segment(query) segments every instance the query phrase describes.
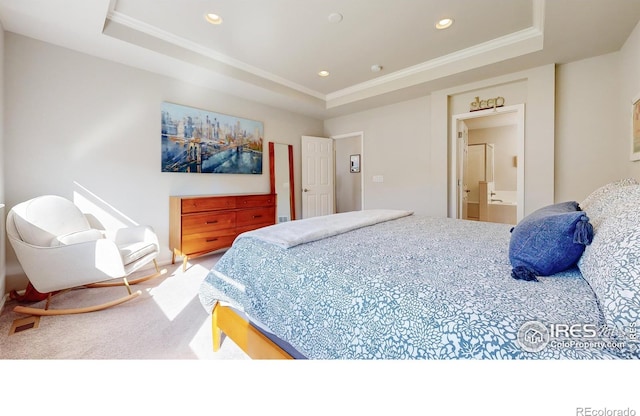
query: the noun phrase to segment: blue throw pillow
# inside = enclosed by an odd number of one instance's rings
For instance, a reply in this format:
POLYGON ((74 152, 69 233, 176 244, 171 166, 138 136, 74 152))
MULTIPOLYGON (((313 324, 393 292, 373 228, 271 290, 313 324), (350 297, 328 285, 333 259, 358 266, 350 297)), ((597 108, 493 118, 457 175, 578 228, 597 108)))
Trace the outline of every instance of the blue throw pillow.
POLYGON ((511 275, 516 279, 537 281, 536 276, 549 276, 567 269, 575 265, 584 251, 586 245, 590 244, 593 237, 593 228, 585 212, 581 211, 576 201, 570 201, 547 206, 535 211, 526 217, 511 230, 511 236, 509 248, 509 259, 513 268, 511 275))

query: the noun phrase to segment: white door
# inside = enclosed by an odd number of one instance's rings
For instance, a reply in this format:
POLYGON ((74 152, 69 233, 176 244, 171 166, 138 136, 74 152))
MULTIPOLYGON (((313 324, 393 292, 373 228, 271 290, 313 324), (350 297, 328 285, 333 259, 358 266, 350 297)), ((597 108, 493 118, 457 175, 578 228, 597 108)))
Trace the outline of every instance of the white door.
POLYGON ((333 139, 320 137, 302 136, 301 141, 302 179, 302 218, 308 218, 316 216, 327 215, 335 213, 334 194, 334 156, 333 139))

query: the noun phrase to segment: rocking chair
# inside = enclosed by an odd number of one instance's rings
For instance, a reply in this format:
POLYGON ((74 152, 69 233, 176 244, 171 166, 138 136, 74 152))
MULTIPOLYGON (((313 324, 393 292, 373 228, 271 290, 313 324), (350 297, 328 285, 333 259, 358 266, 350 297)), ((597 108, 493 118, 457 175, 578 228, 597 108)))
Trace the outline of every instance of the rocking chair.
POLYGON ((10 298, 25 302, 48 299, 44 308, 18 305, 14 308, 15 312, 38 316, 73 314, 97 311, 126 302, 140 295, 140 291, 132 292, 130 286, 158 276, 166 272, 159 270, 156 258, 159 253, 158 237, 150 226, 137 226, 108 230, 92 228, 87 217, 73 202, 57 195, 45 195, 28 200, 13 207, 7 215, 6 228, 7 236, 21 266, 30 281, 25 294, 19 295, 13 291, 10 298), (100 305, 69 309, 49 309, 52 295, 62 291, 82 287, 121 286, 126 286, 128 295, 100 305), (128 281, 127 276, 153 261, 156 273, 128 281), (115 282, 118 277, 122 281, 115 282))

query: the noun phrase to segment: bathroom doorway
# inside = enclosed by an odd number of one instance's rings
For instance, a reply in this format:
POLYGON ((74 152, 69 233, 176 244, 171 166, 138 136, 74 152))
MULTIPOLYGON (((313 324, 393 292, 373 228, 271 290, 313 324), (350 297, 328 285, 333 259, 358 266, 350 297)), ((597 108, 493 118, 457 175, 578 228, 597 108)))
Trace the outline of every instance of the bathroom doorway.
POLYGON ((454 135, 452 139, 456 150, 452 156, 452 202, 456 206, 457 218, 480 221, 515 224, 523 217, 524 205, 524 105, 519 105, 455 115, 453 117, 454 135))

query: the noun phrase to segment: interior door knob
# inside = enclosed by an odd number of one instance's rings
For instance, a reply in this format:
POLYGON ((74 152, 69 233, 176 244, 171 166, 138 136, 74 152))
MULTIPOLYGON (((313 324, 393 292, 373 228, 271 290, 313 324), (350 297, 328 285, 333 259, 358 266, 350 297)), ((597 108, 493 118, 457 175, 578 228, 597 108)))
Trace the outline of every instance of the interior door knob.
POLYGON ((309 192, 309 189, 305 188, 304 187, 303 192, 309 192))

